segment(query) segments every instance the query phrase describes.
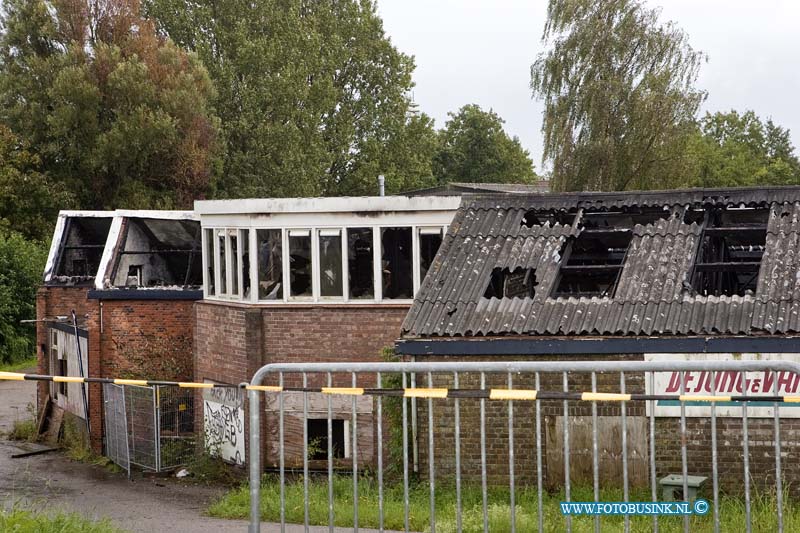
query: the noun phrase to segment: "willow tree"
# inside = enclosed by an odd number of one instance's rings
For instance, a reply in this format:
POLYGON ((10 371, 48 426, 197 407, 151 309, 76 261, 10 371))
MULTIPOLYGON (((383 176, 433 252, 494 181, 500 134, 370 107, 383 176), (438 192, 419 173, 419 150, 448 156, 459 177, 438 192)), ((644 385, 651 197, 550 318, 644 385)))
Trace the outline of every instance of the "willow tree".
POLYGON ((550 0, 542 41, 548 49, 540 54, 531 68, 531 89, 545 104, 542 129, 544 136, 543 160, 552 166, 551 185, 556 190, 619 190, 669 187, 682 171, 684 147, 705 94, 694 86, 705 55, 689 46, 687 35, 671 22, 660 23, 658 10, 647 9, 640 0, 550 0))

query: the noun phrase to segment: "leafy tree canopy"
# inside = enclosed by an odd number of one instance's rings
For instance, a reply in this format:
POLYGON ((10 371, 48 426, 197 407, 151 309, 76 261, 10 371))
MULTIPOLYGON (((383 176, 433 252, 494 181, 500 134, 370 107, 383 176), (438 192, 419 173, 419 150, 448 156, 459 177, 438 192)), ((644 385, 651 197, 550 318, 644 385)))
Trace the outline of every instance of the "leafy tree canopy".
POLYGON ((75 207, 75 197, 63 183, 55 182, 42 172, 39 158, 5 126, 0 123, 0 228, 13 229, 30 239, 45 241, 49 239, 59 210, 75 207))
POLYGON ((46 247, 40 243, 27 240, 17 233, 0 228, 0 363, 7 363, 27 359, 35 355, 35 328, 28 324, 20 324, 21 320, 36 318, 35 300, 36 290, 44 269, 47 253, 46 247))
POLYGON ((686 186, 721 187, 767 185, 800 185, 800 162, 794 152, 789 131, 773 123, 771 119, 763 121, 752 111, 741 113, 731 111, 726 113, 708 113, 700 120, 696 131, 689 142, 688 151, 690 163, 686 174, 690 179, 686 186))
POLYGON ((455 182, 530 183, 538 179, 528 152, 521 145, 518 139, 509 137, 503 128, 504 121, 493 111, 484 111, 477 104, 464 105, 457 113, 449 113, 450 118, 439 133, 440 147, 434 159, 435 173, 439 183, 455 182))
POLYGON ((220 195, 230 197, 255 196, 303 196, 372 193, 376 192, 376 175, 385 173, 390 191, 424 178, 426 164, 421 158, 408 168, 403 166, 416 150, 425 153, 430 150, 430 131, 423 126, 427 119, 410 117, 408 93, 412 86, 411 75, 414 67, 412 58, 399 52, 386 36, 372 0, 324 0, 309 2, 302 0, 199 0, 188 4, 182 0, 147 0, 146 9, 173 40, 201 56, 217 86, 216 107, 222 120, 227 145, 220 195))
POLYGON ((538 57, 531 69, 531 86, 535 95, 543 99, 545 106, 542 129, 544 136, 544 159, 552 163, 552 182, 554 190, 613 190, 659 188, 670 187, 682 166, 688 134, 692 130, 696 113, 706 94, 694 88, 699 68, 706 56, 690 48, 686 34, 671 23, 659 23, 659 11, 647 9, 641 0, 550 0, 543 40, 550 48, 538 57))
POLYGON ((193 199, 204 196, 211 189, 218 165, 218 122, 208 102, 214 94, 210 78, 199 60, 157 34, 152 23, 141 16, 138 0, 10 0, 5 4, 0 37, 0 121, 39 157, 42 172, 75 193, 82 208, 157 208, 190 207, 193 199))

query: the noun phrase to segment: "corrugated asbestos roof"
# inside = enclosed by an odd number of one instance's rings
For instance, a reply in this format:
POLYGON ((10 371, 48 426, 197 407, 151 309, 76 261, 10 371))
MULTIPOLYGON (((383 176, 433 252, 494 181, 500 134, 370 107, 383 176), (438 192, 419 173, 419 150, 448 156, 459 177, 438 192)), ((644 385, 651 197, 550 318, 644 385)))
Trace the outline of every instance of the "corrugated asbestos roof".
POLYGON ((648 335, 783 334, 800 332, 800 186, 754 189, 726 189, 617 193, 574 193, 538 195, 491 195, 466 197, 433 264, 405 320, 403 328, 404 338, 431 337, 519 335, 562 335, 589 336, 648 335), (755 295, 721 297, 692 295, 685 287, 702 229, 697 223, 686 224, 681 217, 667 217, 652 224, 634 226, 633 237, 614 297, 550 298, 559 267, 562 243, 582 230, 559 224, 529 227, 520 224, 527 210, 622 209, 657 205, 677 214, 687 206, 770 207, 766 241, 755 295), (493 268, 535 268, 538 285, 534 298, 483 298, 493 268))

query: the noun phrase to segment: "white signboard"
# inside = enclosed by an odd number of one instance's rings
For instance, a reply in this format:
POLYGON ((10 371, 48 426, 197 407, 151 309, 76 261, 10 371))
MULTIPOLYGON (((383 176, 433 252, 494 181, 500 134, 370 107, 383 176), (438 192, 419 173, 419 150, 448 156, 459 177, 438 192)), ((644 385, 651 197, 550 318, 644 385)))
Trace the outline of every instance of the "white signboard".
MULTIPOLYGON (((777 382, 777 395, 800 395, 800 375, 790 372, 759 371, 746 373, 745 380, 740 372, 714 372, 715 394, 723 396, 774 396, 777 382)), ((776 360, 800 362, 800 354, 765 354, 761 353, 741 354, 644 354, 645 361, 692 361, 737 360, 776 360)), ((666 395, 681 395, 680 372, 657 372, 654 376, 654 390, 651 390, 649 376, 645 381, 647 394, 666 395)), ((684 373, 684 395, 711 395, 712 387, 711 372, 688 372, 684 373)), ((678 400, 657 400, 655 407, 655 417, 679 417, 681 409, 678 400)), ((773 417, 774 402, 766 402, 752 401, 747 404, 748 417, 773 417)), ((743 412, 739 402, 716 402, 716 415, 723 417, 741 417, 743 412)), ((686 402, 686 417, 709 417, 711 412, 709 402, 686 402)), ((785 403, 780 405, 780 416, 786 418, 800 418, 800 403, 785 403)), ((647 414, 650 414, 651 402, 646 402, 647 414)))
POLYGON ((242 391, 234 387, 222 388, 204 389, 203 396, 205 447, 210 454, 217 456, 228 462, 239 465, 244 465, 245 449, 244 412, 242 391))

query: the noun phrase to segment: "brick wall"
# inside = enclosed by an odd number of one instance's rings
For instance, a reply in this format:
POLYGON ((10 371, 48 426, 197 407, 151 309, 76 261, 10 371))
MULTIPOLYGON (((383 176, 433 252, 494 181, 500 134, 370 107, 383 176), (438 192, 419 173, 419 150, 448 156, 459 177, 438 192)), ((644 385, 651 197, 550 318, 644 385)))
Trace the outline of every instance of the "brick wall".
MULTIPOLYGON (((280 362, 312 362, 323 363, 355 361, 380 361, 384 347, 391 347, 399 335, 402 322, 408 310, 406 305, 355 306, 335 305, 305 305, 253 307, 239 304, 205 301, 196 303, 195 366, 195 380, 209 379, 229 383, 249 381, 256 370, 265 364, 280 362)), ((358 409, 358 433, 365 441, 359 445, 359 462, 368 463, 374 460, 374 418, 372 406, 358 409)), ((277 462, 277 436, 272 430, 277 427, 277 417, 273 410, 266 410, 267 402, 265 397, 261 404, 265 409, 264 424, 261 429, 263 465, 272 466, 277 462)), ((296 423, 298 413, 290 409, 286 413, 287 419, 285 441, 288 462, 297 462, 297 450, 302 450, 302 422, 296 423)), ((351 386, 351 375, 334 375, 334 386, 351 386)), ((325 384, 325 373, 309 376, 309 386, 319 386, 325 384)), ((286 374, 285 386, 299 386, 302 382, 302 376, 286 374)), ((361 376, 359 386, 375 386, 375 376, 361 376)), ((344 409, 336 409, 338 419, 347 416, 344 409)), ((277 384, 277 376, 273 376, 264 383, 277 384)), ((202 422, 202 409, 198 409, 198 423, 202 422)))
MULTIPOLYGON (((132 376, 156 379, 189 379, 193 376, 192 365, 192 341, 194 326, 193 302, 168 300, 103 300, 87 299, 87 287, 42 287, 37 294, 37 318, 51 318, 61 315, 68 315, 75 309, 80 327, 88 329, 88 361, 89 377, 122 377, 132 376)), ((102 385, 89 384, 89 414, 93 450, 102 452, 102 385)), ((47 354, 40 348, 48 343, 46 322, 37 322, 37 340, 39 359, 39 372, 49 374, 47 354)), ((38 402, 41 407, 48 392, 47 383, 39 383, 38 402)))
MULTIPOLYGON (((573 485, 592 486, 592 403, 571 400, 568 404, 570 439, 570 471, 573 485)), ((598 441, 601 486, 622 486, 620 403, 598 403, 598 441)), ((544 483, 551 488, 563 488, 563 400, 541 401, 541 439, 544 483)), ((508 402, 486 400, 486 447, 488 479, 491 484, 507 486, 509 470, 508 439, 508 402)), ((727 491, 741 491, 743 486, 742 419, 717 417, 717 428, 720 486, 727 491)), ((536 478, 535 402, 514 402, 515 480, 522 484, 535 484, 536 478)), ((628 402, 627 409, 629 478, 632 485, 649 486, 649 419, 643 402, 628 402)), ((775 479, 773 419, 752 419, 748 421, 751 480, 755 486, 772 487, 775 479)), ((453 478, 455 470, 454 400, 433 400, 434 462, 438 479, 453 478)), ((468 482, 479 483, 481 471, 480 438, 480 400, 461 399, 460 403, 462 466, 462 478, 468 482)), ((657 477, 681 472, 681 446, 680 419, 657 417, 655 449, 657 477)), ((707 476, 711 488, 711 434, 709 418, 687 418, 687 462, 689 474, 707 476)), ((800 454, 800 419, 784 418, 780 423, 784 478, 793 493, 799 493, 800 464, 786 459, 800 454)), ((428 473, 428 400, 418 400, 418 443, 420 459, 419 472, 425 478, 428 473)), ((603 392, 620 392, 620 375, 615 374, 597 374, 597 390, 603 392)), ((569 391, 582 392, 591 390, 591 374, 569 374, 569 391)), ((541 391, 563 391, 562 375, 541 374, 541 391)), ((643 374, 628 373, 626 377, 626 393, 644 393, 643 374)), ((478 374, 459 374, 460 388, 480 388, 478 374)), ((487 375, 487 388, 508 388, 508 375, 487 375)), ((534 375, 513 375, 514 388, 535 388, 534 375)), ((431 357, 416 357, 417 361, 480 361, 477 357, 431 357)), ((514 360, 555 361, 556 357, 493 357, 491 361, 514 360)), ((434 387, 452 387, 452 376, 434 376, 434 387)), ((596 356, 603 360, 641 360, 642 356, 596 356)), ((427 379, 418 379, 417 387, 428 386, 427 379)), ((593 359, 569 356, 571 361, 593 359)))

